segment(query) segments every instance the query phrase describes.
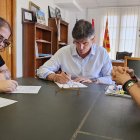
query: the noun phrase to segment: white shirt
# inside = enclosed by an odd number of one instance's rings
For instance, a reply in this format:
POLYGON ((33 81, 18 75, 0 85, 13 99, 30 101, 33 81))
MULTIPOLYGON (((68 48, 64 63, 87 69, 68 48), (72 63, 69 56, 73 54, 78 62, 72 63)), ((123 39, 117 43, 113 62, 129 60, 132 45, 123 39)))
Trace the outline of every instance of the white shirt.
POLYGON ((111 76, 112 64, 107 52, 103 47, 101 47, 94 45, 91 46, 91 51, 85 58, 81 58, 78 54, 76 50, 76 46, 74 45, 69 45, 60 49, 46 62, 38 69, 37 74, 40 78, 46 79, 46 78, 48 75, 57 71, 61 68, 61 70, 71 75, 71 77, 78 77, 80 76, 85 77, 91 79, 97 79, 98 81, 98 83, 111 84, 112 84, 111 76))

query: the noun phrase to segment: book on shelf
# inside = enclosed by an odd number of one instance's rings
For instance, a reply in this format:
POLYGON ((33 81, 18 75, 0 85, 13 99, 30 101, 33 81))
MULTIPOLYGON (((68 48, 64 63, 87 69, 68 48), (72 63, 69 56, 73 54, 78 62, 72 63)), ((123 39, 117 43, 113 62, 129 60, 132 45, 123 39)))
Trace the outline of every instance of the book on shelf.
POLYGON ((39 53, 38 56, 41 57, 51 57, 52 55, 53 54, 49 54, 39 53))

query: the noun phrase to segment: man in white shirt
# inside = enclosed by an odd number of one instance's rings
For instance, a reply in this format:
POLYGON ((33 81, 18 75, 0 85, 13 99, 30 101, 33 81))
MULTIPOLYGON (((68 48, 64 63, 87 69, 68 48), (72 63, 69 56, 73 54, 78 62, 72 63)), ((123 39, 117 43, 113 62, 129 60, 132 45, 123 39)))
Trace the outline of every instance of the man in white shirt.
POLYGON ((77 21, 73 29, 72 34, 74 40, 73 41, 73 45, 69 45, 62 48, 58 50, 52 58, 46 62, 38 69, 37 74, 39 77, 45 79, 61 83, 66 83, 70 80, 72 79, 77 82, 82 82, 82 83, 86 82, 89 83, 93 82, 107 84, 112 84, 111 76, 112 64, 107 52, 103 47, 100 47, 94 44, 95 40, 94 42, 95 33, 91 23, 85 20, 80 20, 78 21, 77 21), (63 71, 60 73, 56 73, 60 68, 63 71))

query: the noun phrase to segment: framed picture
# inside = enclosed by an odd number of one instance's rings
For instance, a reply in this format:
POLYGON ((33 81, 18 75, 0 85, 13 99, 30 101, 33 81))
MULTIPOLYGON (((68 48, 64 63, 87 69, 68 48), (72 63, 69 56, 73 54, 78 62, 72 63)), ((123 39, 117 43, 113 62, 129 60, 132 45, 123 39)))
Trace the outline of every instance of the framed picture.
POLYGON ((35 18, 34 21, 37 21, 36 16, 37 11, 40 10, 40 7, 35 4, 31 1, 29 3, 29 8, 32 12, 33 10, 34 18, 35 18))
POLYGON ((22 8, 22 22, 34 22, 34 16, 33 11, 32 11, 22 8))
POLYGON ((56 17, 55 10, 55 9, 49 6, 48 7, 49 18, 55 18, 56 17))
POLYGON ((37 22, 41 24, 46 25, 45 14, 45 13, 40 10, 39 10, 36 12, 37 22))
POLYGON ((29 3, 29 9, 32 11, 36 12, 41 9, 40 8, 40 7, 35 4, 31 1, 29 3))
POLYGON ((55 9, 55 13, 57 18, 61 18, 61 13, 60 9, 56 7, 55 9))

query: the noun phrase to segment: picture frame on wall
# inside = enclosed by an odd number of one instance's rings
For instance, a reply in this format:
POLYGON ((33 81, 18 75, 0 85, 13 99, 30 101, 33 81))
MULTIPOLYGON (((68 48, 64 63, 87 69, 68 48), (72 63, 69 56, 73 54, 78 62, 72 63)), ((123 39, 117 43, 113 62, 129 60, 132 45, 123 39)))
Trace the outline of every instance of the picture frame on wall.
POLYGON ((61 18, 61 13, 60 9, 56 7, 55 9, 55 13, 57 18, 61 18))
POLYGON ((48 6, 48 10, 49 18, 55 18, 56 17, 55 10, 55 9, 50 6, 48 6))
POLYGON ((39 9, 40 11, 40 7, 31 1, 29 3, 29 8, 32 12, 33 10, 34 17, 35 19, 33 20, 37 21, 36 14, 39 9))
POLYGON ((36 22, 34 20, 34 16, 33 11, 31 11, 27 9, 22 8, 22 22, 36 22))
POLYGON ((45 14, 43 11, 39 10, 36 12, 37 22, 38 23, 45 25, 46 25, 45 14))
POLYGON ((36 11, 40 10, 40 7, 36 5, 36 4, 31 1, 29 3, 29 8, 31 11, 38 12, 36 11))

